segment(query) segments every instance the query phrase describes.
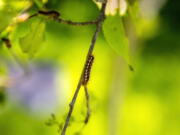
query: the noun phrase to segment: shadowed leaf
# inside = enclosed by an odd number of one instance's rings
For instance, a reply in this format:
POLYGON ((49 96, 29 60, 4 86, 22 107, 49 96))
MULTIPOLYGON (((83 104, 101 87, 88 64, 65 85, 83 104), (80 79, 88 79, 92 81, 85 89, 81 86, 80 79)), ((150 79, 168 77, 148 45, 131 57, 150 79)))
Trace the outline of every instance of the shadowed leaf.
POLYGON ((20 46, 23 52, 28 54, 28 55, 31 59, 37 51, 38 52, 41 48, 42 44, 44 40, 45 27, 45 23, 44 20, 38 18, 34 21, 32 23, 30 28, 30 32, 25 35, 24 37, 20 38, 20 46))
POLYGON ((107 41, 110 46, 114 51, 125 59, 128 64, 129 62, 129 49, 128 40, 125 34, 121 17, 118 15, 114 16, 108 16, 104 23, 103 27, 104 35, 107 41))

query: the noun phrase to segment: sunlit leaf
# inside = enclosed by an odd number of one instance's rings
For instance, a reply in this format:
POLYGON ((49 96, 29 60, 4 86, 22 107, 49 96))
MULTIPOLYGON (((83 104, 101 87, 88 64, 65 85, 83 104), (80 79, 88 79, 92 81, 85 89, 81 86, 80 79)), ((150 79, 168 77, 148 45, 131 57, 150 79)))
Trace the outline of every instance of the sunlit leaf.
POLYGON ((1 23, 0 28, 0 32, 4 31, 12 21, 13 17, 15 17, 16 13, 15 15, 15 12, 12 12, 3 10, 1 11, 0 9, 0 21, 1 23))
POLYGON ((29 57, 33 57, 36 52, 39 51, 42 46, 42 44, 44 40, 45 28, 45 24, 44 20, 38 18, 34 21, 32 23, 30 28, 30 32, 25 35, 24 37, 20 38, 20 46, 23 52, 28 54, 29 57))
POLYGON ((103 27, 104 35, 107 41, 113 50, 118 54, 124 58, 127 62, 128 64, 129 62, 129 46, 127 37, 126 37, 122 21, 121 17, 118 15, 114 16, 108 16, 104 23, 103 27))
POLYGON ((4 1, 0 0, 0 24, 1 22, 0 28, 0 32, 4 30, 5 30, 6 27, 14 22, 14 18, 19 14, 26 9, 28 9, 32 4, 31 0, 2 0, 4 1))
POLYGON ((74 135, 81 135, 81 132, 75 132, 74 135))

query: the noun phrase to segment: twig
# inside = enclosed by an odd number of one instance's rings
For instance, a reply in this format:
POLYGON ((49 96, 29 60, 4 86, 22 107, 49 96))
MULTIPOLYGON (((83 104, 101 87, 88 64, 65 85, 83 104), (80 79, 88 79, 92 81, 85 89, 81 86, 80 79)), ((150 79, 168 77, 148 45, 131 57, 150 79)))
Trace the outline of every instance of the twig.
POLYGON ((88 122, 91 114, 90 103, 90 98, 87 86, 85 84, 84 88, 86 100, 86 104, 87 110, 86 116, 84 122, 86 125, 88 122))
POLYGON ((88 25, 97 24, 98 22, 98 20, 91 21, 83 22, 74 22, 70 20, 65 20, 61 18, 59 18, 58 17, 57 22, 66 24, 71 25, 79 26, 88 25))
POLYGON ((39 10, 38 13, 36 13, 30 16, 28 19, 35 17, 39 15, 47 16, 49 20, 50 19, 51 19, 59 23, 60 23, 71 25, 78 26, 91 25, 96 24, 100 21, 98 19, 96 20, 81 22, 75 22, 70 20, 66 20, 60 17, 61 16, 60 13, 54 10, 46 11, 39 10))
POLYGON ((89 101, 90 103, 89 98, 90 98, 89 95, 87 85, 90 78, 90 75, 94 59, 94 56, 92 55, 90 55, 87 60, 85 64, 85 68, 82 81, 82 85, 84 86, 85 95, 86 99, 86 105, 87 111, 86 116, 84 122, 86 125, 88 123, 90 116, 91 111, 90 109, 90 105, 89 101))
POLYGON ((95 44, 97 39, 97 37, 101 29, 103 21, 104 21, 105 17, 105 11, 107 2, 103 3, 102 4, 102 5, 99 17, 98 18, 99 21, 97 23, 96 29, 91 42, 88 53, 86 59, 83 70, 80 77, 76 90, 72 99, 69 105, 70 108, 69 109, 68 115, 67 115, 65 123, 62 130, 61 135, 65 135, 66 134, 66 130, 69 124, 70 118, 72 114, 74 107, 79 91, 82 84, 82 81, 86 66, 86 64, 90 55, 92 55, 92 53, 94 49, 95 44))

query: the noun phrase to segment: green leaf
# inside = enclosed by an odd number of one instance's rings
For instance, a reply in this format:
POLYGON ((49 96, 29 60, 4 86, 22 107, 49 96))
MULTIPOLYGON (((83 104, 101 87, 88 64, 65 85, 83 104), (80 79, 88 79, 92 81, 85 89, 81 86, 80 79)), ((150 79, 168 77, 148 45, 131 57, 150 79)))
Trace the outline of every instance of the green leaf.
POLYGON ((74 135, 81 135, 81 132, 75 132, 74 135))
POLYGON ((3 105, 4 105, 6 98, 4 90, 5 91, 4 89, 0 87, 0 106, 3 105))
POLYGON ((96 2, 105 3, 106 0, 95 0, 96 2))
POLYGON ((31 59, 37 51, 38 52, 41 49, 42 45, 43 42, 45 38, 44 39, 45 35, 44 36, 45 32, 45 23, 43 19, 39 19, 39 18, 35 20, 34 20, 31 25, 30 30, 31 31, 24 36, 25 37, 20 38, 19 43, 20 41, 20 46, 23 52, 28 54, 28 55, 31 59))
POLYGON ((49 0, 34 0, 35 3, 39 8, 43 8, 44 4, 49 0))
POLYGON ((107 41, 110 46, 116 53, 124 58, 127 62, 129 65, 129 45, 127 37, 126 37, 122 21, 122 18, 118 15, 114 15, 116 16, 107 16, 107 17, 104 23, 103 27, 104 35, 107 41))

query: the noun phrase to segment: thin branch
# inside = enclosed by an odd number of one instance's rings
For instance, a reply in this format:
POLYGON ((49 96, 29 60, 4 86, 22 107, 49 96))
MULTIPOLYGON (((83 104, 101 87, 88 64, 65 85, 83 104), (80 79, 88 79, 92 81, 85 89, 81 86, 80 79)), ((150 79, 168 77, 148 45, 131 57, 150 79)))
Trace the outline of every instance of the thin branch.
POLYGON ((89 21, 85 22, 74 22, 70 20, 65 20, 61 18, 58 18, 56 21, 60 23, 64 23, 65 24, 78 26, 89 25, 97 24, 98 22, 98 20, 89 21))
POLYGON ((84 121, 85 124, 87 124, 89 120, 91 114, 90 103, 90 98, 87 86, 85 84, 84 88, 86 100, 86 104, 87 110, 86 117, 84 121))
POLYGON ((81 22, 77 22, 69 20, 66 20, 60 17, 61 15, 60 13, 54 10, 46 11, 39 10, 38 13, 36 13, 30 16, 29 17, 28 19, 35 17, 39 15, 42 15, 48 17, 48 19, 51 19, 59 23, 60 23, 71 25, 78 26, 91 25, 96 24, 100 21, 98 19, 96 20, 81 22))
POLYGON ((72 114, 76 100, 80 89, 82 84, 82 81, 86 66, 87 61, 90 55, 92 55, 97 38, 102 26, 102 24, 105 18, 105 11, 107 2, 103 3, 102 4, 102 5, 100 13, 98 20, 100 20, 97 23, 96 29, 91 42, 88 53, 86 59, 83 70, 80 77, 76 90, 72 99, 69 105, 70 108, 69 109, 68 115, 67 115, 65 123, 62 130, 61 135, 65 135, 66 134, 66 130, 69 124, 70 118, 72 114))

